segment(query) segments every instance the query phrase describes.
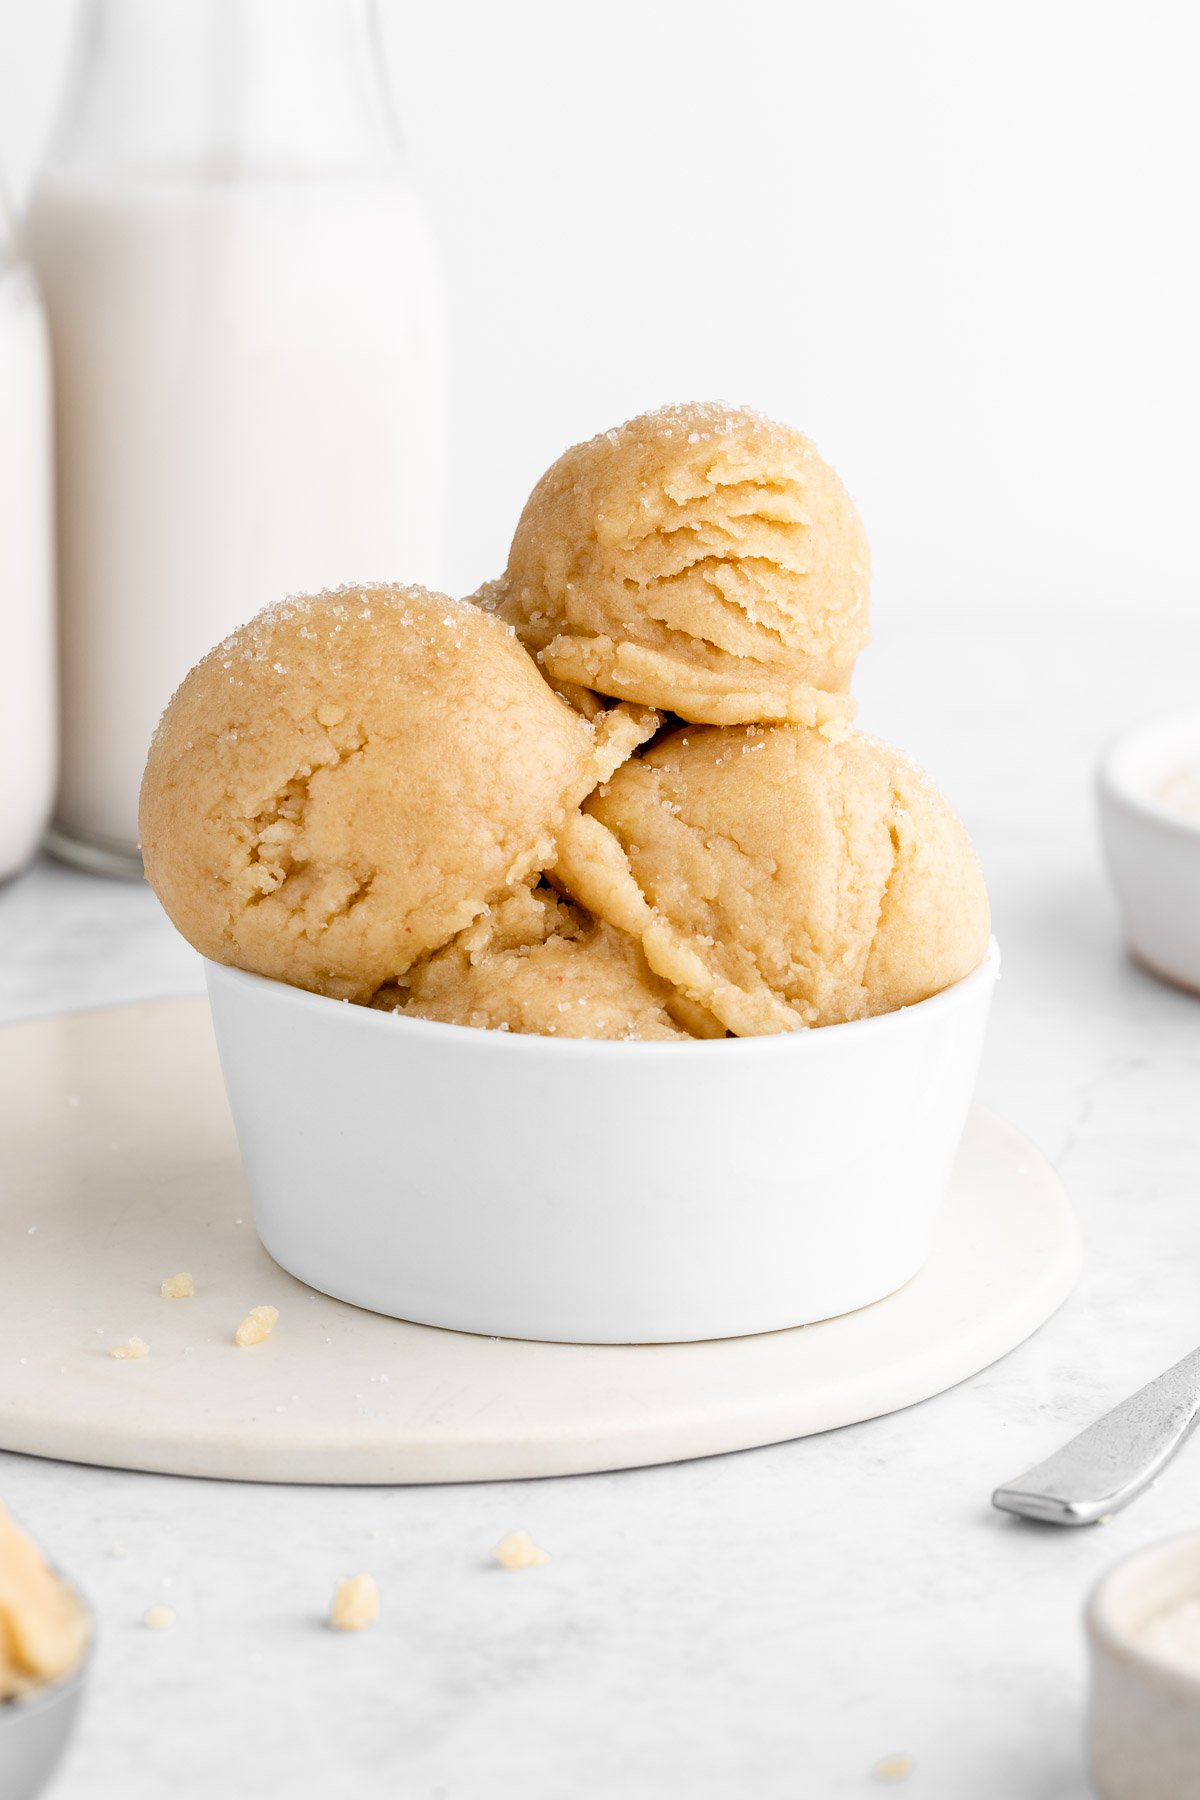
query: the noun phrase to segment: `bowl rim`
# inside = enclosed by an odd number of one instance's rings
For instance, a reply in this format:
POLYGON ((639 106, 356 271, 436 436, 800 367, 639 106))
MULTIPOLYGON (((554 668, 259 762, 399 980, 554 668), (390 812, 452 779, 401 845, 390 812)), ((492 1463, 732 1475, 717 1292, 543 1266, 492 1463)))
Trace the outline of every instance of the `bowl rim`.
POLYGON ((1187 707, 1144 717, 1113 734, 1106 742, 1097 761, 1096 784, 1102 802, 1122 807, 1125 811, 1145 820, 1167 835, 1187 841, 1200 842, 1200 819, 1190 819, 1158 801, 1153 795, 1128 779, 1122 771, 1121 762, 1131 750, 1161 734, 1169 734, 1172 728, 1194 727, 1200 739, 1200 708, 1187 707))
POLYGON ((1115 1617, 1119 1591, 1143 1569, 1154 1564, 1182 1560, 1191 1552, 1193 1564, 1200 1568, 1200 1531, 1187 1531, 1159 1539, 1126 1554, 1093 1584, 1085 1608, 1085 1627, 1091 1643, 1122 1662, 1131 1663, 1152 1680, 1175 1688, 1200 1706, 1200 1675, 1144 1648, 1135 1635, 1115 1617))
POLYGON ((362 1028, 411 1034, 430 1043, 457 1044, 480 1054, 535 1055, 551 1047, 554 1054, 662 1058, 680 1054, 757 1056, 818 1054, 810 1046, 860 1043, 865 1035, 904 1031, 917 1013, 923 1018, 970 1003, 983 989, 990 990, 999 976, 1001 957, 996 938, 991 935, 984 956, 967 975, 924 1000, 881 1014, 822 1027, 739 1038, 671 1040, 626 1040, 552 1037, 546 1034, 513 1032, 419 1019, 341 1000, 203 957, 207 983, 239 990, 272 991, 279 1002, 306 1011, 336 1009, 355 1018, 362 1028))

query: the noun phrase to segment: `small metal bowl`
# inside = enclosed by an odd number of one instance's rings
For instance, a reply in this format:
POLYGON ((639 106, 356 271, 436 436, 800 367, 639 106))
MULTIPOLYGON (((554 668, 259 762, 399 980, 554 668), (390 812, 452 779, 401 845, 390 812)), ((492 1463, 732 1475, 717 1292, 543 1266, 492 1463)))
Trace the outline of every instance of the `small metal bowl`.
POLYGON ((68 1584, 87 1611, 90 1629, 89 1642, 78 1668, 60 1681, 35 1689, 21 1699, 0 1703, 0 1797, 4 1800, 37 1800, 50 1782, 68 1746, 77 1723, 95 1650, 96 1631, 94 1614, 73 1583, 68 1584))

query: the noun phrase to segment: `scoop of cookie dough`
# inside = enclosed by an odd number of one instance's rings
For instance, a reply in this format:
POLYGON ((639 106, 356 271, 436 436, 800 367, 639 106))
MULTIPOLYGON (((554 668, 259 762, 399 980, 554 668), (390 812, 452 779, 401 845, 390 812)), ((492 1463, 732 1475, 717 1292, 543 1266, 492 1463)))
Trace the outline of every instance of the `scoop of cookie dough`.
POLYGON ((270 607, 193 668, 167 709, 151 749, 141 794, 140 829, 147 877, 179 931, 209 958, 342 998, 362 1000, 468 926, 494 898, 550 861, 562 820, 653 726, 624 712, 590 724, 551 691, 513 633, 474 606, 417 588, 350 587, 270 607))
MULTIPOLYGON (((691 1035, 672 1014, 675 990, 651 973, 637 941, 611 925, 591 919, 544 887, 524 887, 509 895, 443 949, 410 971, 391 1002, 409 1016, 479 1028, 573 1038, 636 1039, 680 1039, 691 1035)), ((390 999, 386 992, 378 997, 381 1005, 390 999)))
POLYGON ((982 873, 964 828, 930 779, 894 749, 855 732, 836 742, 811 729, 782 726, 678 730, 617 772, 561 834, 554 879, 591 911, 640 939, 650 967, 740 1036, 830 1024, 889 1011, 922 1000, 966 975, 983 957, 989 936, 989 909, 982 873))
POLYGON ((840 480, 802 434, 748 411, 698 403, 650 413, 566 451, 535 486, 517 526, 504 579, 481 590, 478 599, 512 624, 556 683, 632 700, 702 722, 790 721, 813 725, 850 719, 849 684, 856 656, 868 639, 869 553, 858 513, 840 480))

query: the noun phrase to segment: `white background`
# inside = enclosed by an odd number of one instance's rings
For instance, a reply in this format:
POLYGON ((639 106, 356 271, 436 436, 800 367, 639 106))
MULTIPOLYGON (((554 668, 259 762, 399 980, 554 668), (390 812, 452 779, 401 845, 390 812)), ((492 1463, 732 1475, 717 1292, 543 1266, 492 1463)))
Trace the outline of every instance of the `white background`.
MULTIPOLYGON (((981 635, 994 628, 994 609, 1024 603, 1073 609, 1082 631, 1160 588, 1194 603, 1200 456, 1200 260, 1196 253, 1200 148, 1193 13, 1182 1, 1014 0, 1000 7, 941 0, 757 3, 697 0, 425 4, 382 0, 386 39, 399 109, 446 271, 453 358, 453 512, 445 583, 462 592, 501 568, 515 515, 532 481, 565 444, 664 400, 710 396, 749 401, 806 429, 841 470, 860 503, 875 550, 877 638, 903 625, 901 609, 928 597, 978 610, 981 635)), ((0 0, 0 166, 23 191, 53 112, 71 20, 70 0, 0 0)))
MULTIPOLYGON (((269 1490, 92 1471, 0 1454, 0 1490, 94 1595, 105 1630, 96 1690, 60 1790, 64 1800, 208 1800, 229 1787, 331 1800, 398 1793, 443 1800, 868 1800, 875 1757, 911 1749, 917 1800, 1084 1800, 1082 1599, 1102 1570, 1144 1541, 1200 1524, 1200 1448, 1103 1532, 1025 1531, 989 1512, 987 1494, 1195 1345, 1200 1255, 1197 1004, 1127 964, 1097 855, 1088 783, 1099 743, 1128 716, 1196 702, 1200 628, 1194 539, 1200 490, 1196 43, 1185 5, 901 3, 486 5, 385 5, 396 93, 443 259, 452 311, 455 505, 447 583, 463 592, 500 566, 523 494, 564 443, 664 399, 719 394, 752 401, 810 431, 858 496, 876 553, 875 642, 855 683, 863 718, 925 759, 970 822, 986 870, 1004 963, 979 1095, 1042 1145, 1062 1174, 1084 1227, 1086 1266, 1075 1296, 1035 1338, 967 1385, 893 1418, 748 1455, 583 1480, 453 1489, 269 1490), (372 1568, 386 1596, 379 1632, 338 1645, 317 1621, 337 1573, 372 1568), (519 1523, 555 1552, 535 1587, 489 1585, 485 1546, 519 1523), (173 1633, 143 1632, 141 1611, 168 1598, 180 1614, 173 1633)), ((196 989, 199 968, 146 891, 42 864, 0 893, 0 1019, 196 989)), ((70 10, 63 0, 0 0, 0 164, 22 189, 53 106, 70 10)))

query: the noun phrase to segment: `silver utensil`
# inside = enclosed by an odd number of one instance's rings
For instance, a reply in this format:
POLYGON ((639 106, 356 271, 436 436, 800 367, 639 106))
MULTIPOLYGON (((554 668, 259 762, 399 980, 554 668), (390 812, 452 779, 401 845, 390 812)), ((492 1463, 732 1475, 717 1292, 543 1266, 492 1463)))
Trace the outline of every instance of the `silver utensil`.
POLYGON ((1122 1510, 1156 1479, 1200 1422, 1200 1352, 1199 1348, 1105 1414, 1049 1458, 995 1490, 991 1499, 997 1508, 1032 1519, 1070 1526, 1091 1525, 1122 1510))

